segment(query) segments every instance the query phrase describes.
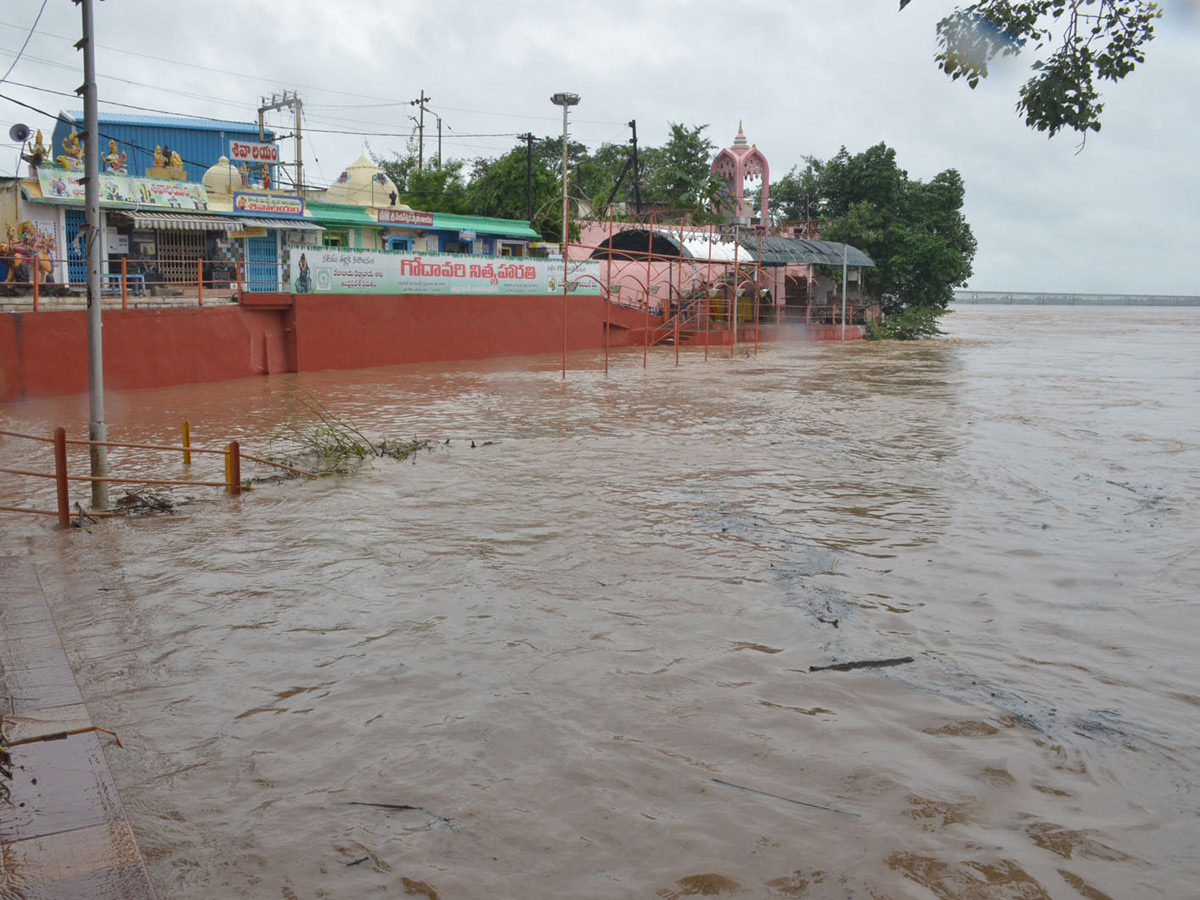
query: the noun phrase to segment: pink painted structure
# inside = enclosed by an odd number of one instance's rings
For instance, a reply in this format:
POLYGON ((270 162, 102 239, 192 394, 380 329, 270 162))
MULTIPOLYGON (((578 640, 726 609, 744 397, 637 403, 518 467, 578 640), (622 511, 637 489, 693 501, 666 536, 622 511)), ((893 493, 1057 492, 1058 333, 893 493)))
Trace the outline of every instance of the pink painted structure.
POLYGON ((711 173, 727 184, 732 192, 733 206, 731 212, 735 222, 749 224, 745 199, 745 187, 747 182, 761 182, 762 187, 759 220, 763 223, 768 222, 769 178, 769 167, 766 157, 755 146, 749 145, 739 121, 739 127, 732 146, 720 151, 711 166, 711 173))

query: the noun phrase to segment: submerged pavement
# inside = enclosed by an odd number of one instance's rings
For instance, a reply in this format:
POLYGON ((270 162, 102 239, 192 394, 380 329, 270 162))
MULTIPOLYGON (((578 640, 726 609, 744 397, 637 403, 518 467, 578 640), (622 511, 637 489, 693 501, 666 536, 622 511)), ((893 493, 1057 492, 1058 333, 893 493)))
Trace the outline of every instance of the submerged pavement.
POLYGON ((22 559, 0 557, 0 731, 4 740, 0 776, 0 898, 26 900, 82 898, 136 900, 153 900, 156 896, 112 780, 101 744, 115 742, 112 736, 94 731, 34 567, 22 559))

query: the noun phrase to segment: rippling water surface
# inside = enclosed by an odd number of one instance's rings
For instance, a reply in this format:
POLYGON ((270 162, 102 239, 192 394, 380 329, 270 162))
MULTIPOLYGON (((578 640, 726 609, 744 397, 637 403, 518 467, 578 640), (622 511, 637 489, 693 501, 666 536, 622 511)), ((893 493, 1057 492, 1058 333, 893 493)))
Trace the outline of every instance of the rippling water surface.
MULTIPOLYGON (((106 752, 161 897, 516 897, 1069 898, 1194 897, 1200 877, 1200 690, 1194 631, 1200 592, 1200 310, 966 307, 946 320, 951 339, 913 344, 775 345, 732 358, 666 350, 617 356, 606 378, 596 357, 575 357, 565 383, 554 359, 318 374, 132 393, 109 399, 110 438, 171 442, 185 416, 199 441, 235 438, 263 451, 276 423, 297 411, 296 384, 373 436, 433 438, 439 447, 409 462, 371 461, 355 477, 263 485, 240 500, 180 488, 175 513, 56 533, 39 520, 0 519, 4 544, 35 559, 95 722, 118 731, 126 748, 106 752), (810 671, 811 666, 908 657, 913 661, 878 669, 810 671)), ((0 422, 24 431, 87 422, 85 398, 0 407, 0 422)), ((183 468, 172 459, 156 470, 176 478, 183 468)))

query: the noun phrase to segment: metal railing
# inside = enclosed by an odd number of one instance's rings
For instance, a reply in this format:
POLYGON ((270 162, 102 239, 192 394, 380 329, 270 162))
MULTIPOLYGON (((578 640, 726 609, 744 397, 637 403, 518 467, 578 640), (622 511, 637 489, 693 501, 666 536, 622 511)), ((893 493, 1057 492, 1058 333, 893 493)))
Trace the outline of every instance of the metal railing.
MULTIPOLYGON (((239 441, 232 441, 222 449, 192 446, 190 439, 190 424, 185 420, 182 424, 182 445, 166 445, 109 441, 69 440, 63 427, 56 427, 52 438, 0 429, 0 435, 53 445, 53 471, 37 471, 0 467, 0 473, 18 476, 54 480, 56 487, 56 509, 50 510, 20 507, 0 506, 0 512, 21 513, 57 517, 59 526, 69 528, 71 521, 70 482, 98 482, 151 486, 189 486, 222 488, 232 496, 239 496, 245 487, 241 477, 242 461, 248 461, 314 479, 317 474, 271 460, 243 453, 239 441), (218 455, 224 458, 224 480, 207 480, 77 475, 68 474, 68 445, 86 447, 100 446, 162 452, 181 453, 185 467, 192 464, 192 453, 218 455)), ((80 517, 111 517, 121 514, 110 510, 84 511, 81 504, 76 504, 80 517)))

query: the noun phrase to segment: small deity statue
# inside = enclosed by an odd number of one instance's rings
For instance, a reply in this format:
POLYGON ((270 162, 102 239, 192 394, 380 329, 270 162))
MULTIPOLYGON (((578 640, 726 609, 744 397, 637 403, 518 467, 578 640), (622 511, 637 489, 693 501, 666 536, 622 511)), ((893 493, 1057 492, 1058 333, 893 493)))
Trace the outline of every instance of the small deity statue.
POLYGON ((265 190, 270 190, 271 186, 271 177, 269 168, 264 166, 263 168, 262 183, 262 188, 265 190))
POLYGON ((119 152, 115 140, 109 140, 109 153, 103 158, 106 164, 106 171, 115 174, 126 174, 125 162, 127 157, 124 151, 119 152))
POLYGON ((61 144, 65 154, 56 157, 56 163, 60 168, 69 169, 79 169, 83 167, 85 152, 85 147, 81 144, 78 132, 73 127, 71 133, 62 140, 61 144))
POLYGON ((244 161, 238 170, 241 178, 242 187, 248 185, 249 173, 247 165, 244 161))
POLYGON ((166 159, 161 145, 156 145, 154 152, 154 166, 160 168, 165 167, 166 163, 166 159))
POLYGON ((49 156, 49 148, 44 144, 43 133, 39 128, 36 133, 36 140, 32 143, 27 142, 25 146, 25 152, 21 153, 21 158, 35 168, 41 166, 49 156))
POLYGON ((170 167, 175 168, 183 168, 183 162, 179 153, 175 151, 170 151, 170 167))

